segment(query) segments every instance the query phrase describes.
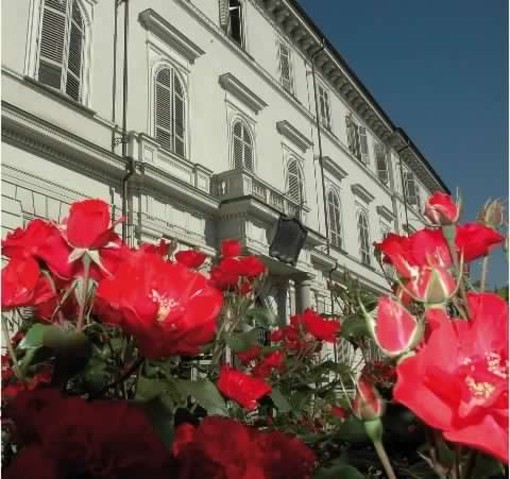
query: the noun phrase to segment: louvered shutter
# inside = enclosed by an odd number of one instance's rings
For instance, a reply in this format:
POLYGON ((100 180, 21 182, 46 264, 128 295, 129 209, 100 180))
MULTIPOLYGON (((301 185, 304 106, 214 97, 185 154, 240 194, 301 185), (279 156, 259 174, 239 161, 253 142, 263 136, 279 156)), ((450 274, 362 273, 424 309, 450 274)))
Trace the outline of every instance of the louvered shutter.
POLYGON ((233 127, 233 149, 234 169, 243 169, 243 139, 242 141, 243 133, 243 127, 240 122, 236 122, 233 127))
POLYGON ((289 197, 301 205, 303 196, 303 185, 301 171, 298 165, 296 160, 291 160, 288 165, 288 193, 289 197))
POLYGON ((321 86, 319 86, 319 97, 320 111, 321 121, 325 127, 330 128, 330 121, 329 100, 329 96, 327 91, 321 86))
POLYGON ((279 43, 279 57, 280 77, 282 85, 288 92, 292 92, 291 68, 290 61, 290 51, 288 47, 284 43, 279 43))
POLYGON ((366 128, 359 125, 358 130, 359 135, 360 153, 360 158, 362 162, 366 165, 369 163, 369 155, 367 137, 366 128))
POLYGON ((185 107, 184 92, 182 84, 180 80, 174 72, 173 107, 173 129, 175 145, 174 146, 174 152, 179 155, 184 156, 185 152, 185 107))
POLYGON ((66 93, 72 98, 76 100, 80 100, 81 92, 82 58, 83 52, 83 47, 84 27, 82 15, 76 1, 73 2, 68 52, 67 74, 66 83, 66 93))
POLYGON ((353 126, 354 126, 353 122, 350 116, 346 116, 345 121, 346 119, 346 123, 347 141, 349 150, 354 154, 354 142, 355 144, 354 131, 353 126))
POLYGON ((172 126, 171 103, 172 99, 171 90, 171 70, 168 68, 163 68, 157 73, 155 81, 155 134, 156 138, 163 147, 171 151, 173 142, 172 133, 172 126))
POLYGON ((419 206, 417 195, 415 180, 413 174, 410 172, 405 172, 405 184, 407 200, 410 205, 415 205, 419 206))
POLYGON ((242 14, 241 10, 242 6, 239 0, 229 0, 229 23, 227 31, 228 35, 237 43, 242 47, 242 14))
POLYGON ((360 254, 362 263, 369 265, 371 261, 370 256, 369 231, 368 233, 368 221, 365 213, 361 211, 358 214, 358 230, 360 249, 360 254))
POLYGON ((250 135, 247 127, 243 124, 244 154, 244 167, 250 171, 253 171, 253 148, 250 135))
POLYGON ((333 246, 340 248, 342 247, 341 234, 340 209, 340 203, 338 197, 336 193, 331 190, 328 195, 329 228, 330 235, 330 239, 333 246))
POLYGON ((229 0, 219 0, 219 17, 220 27, 226 32, 228 28, 229 20, 229 0))
POLYGON ((379 143, 374 143, 374 148, 376 160, 376 164, 378 177, 381 182, 388 185, 389 180, 389 176, 387 160, 385 151, 383 145, 379 143))
POLYGON ((44 4, 41 28, 38 73, 38 80, 42 83, 60 90, 62 86, 62 80, 64 72, 64 53, 66 34, 67 12, 68 5, 66 0, 46 0, 44 4))

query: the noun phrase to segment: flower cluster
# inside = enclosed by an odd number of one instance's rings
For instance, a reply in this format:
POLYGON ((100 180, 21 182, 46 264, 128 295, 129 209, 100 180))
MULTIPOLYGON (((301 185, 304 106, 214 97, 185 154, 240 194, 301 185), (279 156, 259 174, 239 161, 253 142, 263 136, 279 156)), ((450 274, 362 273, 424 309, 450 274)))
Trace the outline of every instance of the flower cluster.
POLYGON ((173 452, 178 462, 181 472, 180 479, 196 479, 206 477, 226 479, 310 479, 316 458, 313 452, 299 440, 276 431, 258 431, 232 419, 210 416, 203 421, 198 428, 186 423, 176 427, 176 439, 173 445, 173 452))

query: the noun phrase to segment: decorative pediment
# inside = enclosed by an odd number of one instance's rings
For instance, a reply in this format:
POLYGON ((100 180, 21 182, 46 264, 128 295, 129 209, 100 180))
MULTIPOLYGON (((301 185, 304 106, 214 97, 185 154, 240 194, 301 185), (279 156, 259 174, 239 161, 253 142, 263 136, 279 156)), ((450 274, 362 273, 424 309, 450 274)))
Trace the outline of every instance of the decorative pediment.
POLYGON ((367 204, 373 201, 375 197, 364 187, 361 184, 357 183, 359 184, 354 184, 350 187, 353 193, 367 204))
POLYGON ((158 37, 164 42, 170 46, 184 57, 192 64, 197 58, 205 53, 202 49, 193 42, 190 39, 153 10, 151 9, 147 9, 140 13, 139 18, 140 23, 149 31, 158 37))
POLYGON ((268 105, 248 87, 239 80, 231 73, 226 73, 219 76, 219 84, 227 91, 246 105, 254 112, 258 114, 261 109, 268 105))
POLYGON ((391 222, 395 219, 395 217, 392 211, 386 207, 382 205, 378 205, 376 209, 379 215, 381 216, 388 221, 391 222))
POLYGON ((322 160, 325 168, 326 169, 336 178, 340 180, 341 180, 347 176, 347 172, 339 166, 337 162, 334 161, 331 157, 327 156, 323 156, 322 160))
POLYGON ((311 140, 309 139, 290 123, 286 120, 283 120, 276 123, 276 127, 279 133, 280 133, 288 139, 294 144, 304 153, 312 144, 311 140))

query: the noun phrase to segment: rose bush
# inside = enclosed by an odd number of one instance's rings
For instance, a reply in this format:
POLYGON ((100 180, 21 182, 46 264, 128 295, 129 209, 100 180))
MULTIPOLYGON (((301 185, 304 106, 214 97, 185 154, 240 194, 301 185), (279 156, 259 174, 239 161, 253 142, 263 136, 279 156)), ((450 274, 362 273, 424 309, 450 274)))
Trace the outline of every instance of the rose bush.
POLYGON ((487 203, 478 223, 459 224, 460 208, 448 195, 435 193, 426 203, 425 214, 433 225, 406 236, 391 234, 375 245, 382 261, 395 269, 394 294, 376 298, 350 277, 329 284, 334 314, 325 315, 309 309, 293 315, 279 327, 258 298, 268 272, 262 259, 245 253, 239 240, 223 240, 216 259, 194 249, 175 252, 178 245, 164 241, 129 249, 115 232, 116 224, 105 201, 92 198, 72 204, 67 218, 58 223, 36 219, 8 234, 2 244, 8 262, 2 271, 3 334, 14 333, 2 358, 3 468, 7 478, 96 478, 261 479, 351 477, 380 477, 382 469, 388 477, 430 477, 431 473, 454 479, 485 478, 508 462, 508 311, 506 302, 487 291, 484 277, 477 291, 463 273, 463 265, 481 258, 485 269, 490 251, 503 242, 500 204, 487 203), (357 353, 347 358, 347 344, 357 353))

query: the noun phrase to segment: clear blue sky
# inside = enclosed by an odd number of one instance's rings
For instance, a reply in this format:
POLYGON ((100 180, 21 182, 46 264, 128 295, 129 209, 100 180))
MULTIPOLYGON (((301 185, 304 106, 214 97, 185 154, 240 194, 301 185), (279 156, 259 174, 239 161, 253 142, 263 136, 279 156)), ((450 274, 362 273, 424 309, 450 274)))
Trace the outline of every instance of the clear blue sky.
MULTIPOLYGON (((371 0, 357 1, 335 0, 299 0, 305 10, 349 64, 395 124, 404 129, 453 192, 459 187, 464 201, 464 220, 474 219, 479 208, 488 197, 508 198, 508 0, 371 0)), ((491 284, 507 284, 508 267, 502 254, 496 254, 491 261, 490 272, 491 284)))

